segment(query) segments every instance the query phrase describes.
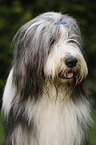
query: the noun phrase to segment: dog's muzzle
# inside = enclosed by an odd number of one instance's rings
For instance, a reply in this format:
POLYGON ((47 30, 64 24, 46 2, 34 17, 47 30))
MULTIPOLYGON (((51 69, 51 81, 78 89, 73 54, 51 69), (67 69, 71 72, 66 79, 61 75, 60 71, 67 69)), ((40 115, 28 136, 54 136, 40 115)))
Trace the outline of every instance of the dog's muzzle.
POLYGON ((75 77, 76 77, 76 71, 75 73, 72 69, 74 68, 72 67, 75 67, 78 61, 75 57, 72 56, 67 58, 66 57, 65 62, 66 66, 69 68, 68 71, 62 70, 61 71, 58 75, 59 78, 66 79, 71 79, 75 77))

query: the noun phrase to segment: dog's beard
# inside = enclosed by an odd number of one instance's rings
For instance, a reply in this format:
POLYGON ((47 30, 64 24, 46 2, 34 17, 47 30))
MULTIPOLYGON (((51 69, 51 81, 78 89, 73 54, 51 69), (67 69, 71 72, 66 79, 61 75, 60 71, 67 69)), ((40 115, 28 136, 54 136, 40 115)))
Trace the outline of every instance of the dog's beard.
MULTIPOLYGON (((55 101, 59 100, 61 102, 67 98, 67 97, 69 98, 67 99, 72 98, 73 92, 76 92, 75 89, 76 91, 79 85, 83 80, 84 78, 85 77, 80 74, 80 71, 81 73, 80 69, 75 69, 77 68, 73 69, 72 68, 70 69, 71 68, 64 70, 62 69, 56 73, 55 77, 50 76, 45 80, 48 81, 52 88, 53 87, 54 87, 56 92, 56 98, 52 98, 53 99, 55 99, 55 101), (59 96, 59 92, 62 90, 64 90, 64 94, 63 98, 60 98, 59 96)), ((48 96, 50 99, 51 97, 49 93, 48 96)), ((47 87, 49 87, 48 85, 47 87)), ((48 88, 47 91, 48 92, 48 88)), ((47 82, 46 83, 47 85, 47 82)))

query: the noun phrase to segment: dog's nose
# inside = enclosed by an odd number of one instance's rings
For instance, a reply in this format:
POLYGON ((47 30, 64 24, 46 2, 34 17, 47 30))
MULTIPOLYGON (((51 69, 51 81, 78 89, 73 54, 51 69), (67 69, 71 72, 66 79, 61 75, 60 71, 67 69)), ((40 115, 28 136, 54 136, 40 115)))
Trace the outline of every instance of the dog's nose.
POLYGON ((66 66, 71 68, 75 67, 78 61, 75 57, 72 56, 67 58, 66 57, 65 62, 66 66))

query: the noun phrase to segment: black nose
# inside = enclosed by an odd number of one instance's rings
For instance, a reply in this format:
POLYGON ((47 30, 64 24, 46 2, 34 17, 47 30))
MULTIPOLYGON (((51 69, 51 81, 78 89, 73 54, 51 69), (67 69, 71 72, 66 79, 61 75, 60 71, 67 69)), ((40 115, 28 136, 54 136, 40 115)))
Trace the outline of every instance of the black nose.
POLYGON ((71 67, 71 68, 76 66, 76 65, 78 61, 75 57, 71 56, 71 57, 65 59, 65 63, 67 67, 71 67))

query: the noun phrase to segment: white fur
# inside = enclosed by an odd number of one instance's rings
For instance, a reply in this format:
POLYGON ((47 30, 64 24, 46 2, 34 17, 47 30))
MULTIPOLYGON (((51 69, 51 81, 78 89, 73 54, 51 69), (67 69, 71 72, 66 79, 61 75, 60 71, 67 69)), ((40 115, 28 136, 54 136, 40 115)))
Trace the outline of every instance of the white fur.
MULTIPOLYGON (((54 87, 53 89, 51 85, 50 88, 50 96, 54 99, 51 99, 47 96, 44 93, 41 99, 35 104, 34 101, 32 101, 29 99, 26 105, 26 109, 25 114, 28 115, 29 120, 29 124, 33 118, 35 123, 35 128, 38 133, 39 134, 32 134, 33 137, 34 135, 34 138, 31 138, 31 135, 32 132, 29 134, 28 132, 24 131, 22 126, 18 126, 15 131, 15 139, 17 143, 16 145, 21 144, 28 145, 50 145, 60 145, 81 145, 81 142, 84 136, 84 133, 79 123, 82 123, 82 126, 85 126, 88 122, 90 118, 89 109, 89 104, 86 100, 86 98, 84 102, 81 102, 81 101, 76 104, 74 104, 67 95, 65 100, 60 102, 55 100, 56 92, 54 87), (27 142, 23 142, 23 139, 25 141, 27 142)), ((63 97, 61 94, 65 92, 62 92, 58 94, 60 95, 58 96, 63 97)))
MULTIPOLYGON (((77 58, 82 64, 81 63, 82 67, 81 72, 82 77, 84 72, 84 77, 86 77, 88 73, 87 65, 83 56, 77 45, 75 43, 71 44, 73 43, 69 43, 67 42, 71 39, 67 40, 62 39, 62 36, 61 39, 59 41, 54 47, 50 53, 47 59, 47 61, 45 67, 45 75, 52 75, 53 79, 56 75, 57 74, 61 71, 60 70, 64 69, 62 70, 68 69, 65 64, 64 59, 65 58, 68 56, 73 56, 77 58)), ((77 68, 79 67, 79 63, 78 62, 77 68)))
POLYGON ((15 86, 13 82, 13 68, 12 68, 8 77, 4 92, 3 97, 3 101, 2 108, 4 112, 5 115, 9 115, 8 114, 12 105, 13 98, 14 98, 16 94, 16 90, 15 86))
MULTIPOLYGON (((65 25, 54 25, 54 22, 58 22, 58 21, 62 15, 57 13, 48 13, 41 15, 27 24, 22 27, 17 34, 14 39, 14 43, 17 42, 14 45, 15 49, 14 55, 16 55, 14 59, 14 65, 10 72, 5 88, 3 97, 3 101, 2 112, 4 113, 4 117, 8 116, 12 106, 13 114, 16 114, 16 118, 20 113, 24 113, 21 115, 24 116, 28 122, 27 127, 23 126, 23 122, 19 122, 12 132, 10 137, 12 140, 12 145, 81 145, 84 137, 84 133, 86 132, 88 123, 90 122, 90 106, 86 96, 79 96, 75 102, 70 96, 71 92, 70 93, 70 88, 66 82, 69 81, 71 87, 72 78, 68 80, 66 79, 59 78, 58 75, 62 70, 69 71, 73 71, 79 72, 80 77, 81 81, 87 76, 88 72, 87 65, 79 46, 81 46, 79 41, 77 41, 80 35, 79 29, 76 24, 75 20, 65 15, 63 19, 68 23, 65 25), (39 59, 37 57, 35 61, 36 54, 38 54, 40 59, 44 61, 44 72, 45 82, 41 84, 43 84, 42 89, 38 97, 37 101, 34 100, 35 96, 29 96, 24 102, 19 100, 23 97, 19 95, 21 88, 18 92, 17 87, 15 82, 14 84, 13 71, 16 76, 17 74, 17 82, 21 83, 21 85, 26 82, 27 72, 26 67, 28 62, 31 62, 31 59, 33 59, 33 63, 39 59), (68 68, 65 63, 65 58, 71 57, 69 56, 73 56, 79 61, 74 68, 68 68), (56 35, 56 41, 52 46, 49 56, 46 50, 49 45, 51 37, 53 39, 56 35), (41 54, 44 53, 41 51, 45 51, 44 54, 47 53, 46 57, 43 58, 41 54), (24 106, 25 112, 19 112, 22 110, 22 106, 24 106), (22 52, 21 57, 18 51, 17 54, 17 50, 22 52), (33 122, 33 128, 26 128, 32 125, 33 122), (21 48, 25 46, 25 51, 21 48), (20 76, 22 76, 20 81, 19 79, 20 76), (18 65, 18 58, 20 62, 18 65), (56 27, 59 28, 61 29, 56 29, 56 27), (42 40, 46 40, 42 42, 42 40), (19 58, 16 57, 19 56, 19 58)), ((37 63, 38 65, 42 66, 41 64, 37 63)))
MULTIPOLYGON (((25 116, 26 114, 26 118, 29 118, 29 125, 33 119, 35 123, 35 127, 37 134, 34 134, 31 129, 31 132, 23 129, 24 129, 22 125, 21 124, 17 127, 12 135, 12 140, 13 144, 12 145, 16 144, 17 145, 21 144, 28 145, 54 145, 81 145, 81 142, 84 136, 84 133, 80 125, 81 124, 87 129, 86 123, 87 124, 90 120, 90 106, 88 101, 84 98, 84 101, 79 101, 76 105, 67 94, 66 98, 65 95, 65 90, 61 88, 59 88, 58 92, 58 97, 56 100, 56 88, 49 83, 49 84, 45 85, 43 95, 40 100, 36 101, 38 102, 36 103, 29 98, 27 102, 26 103, 26 109, 24 113, 25 116), (48 96, 46 88, 48 87, 49 96, 48 96)), ((12 77, 13 69, 12 69, 9 76, 5 89, 3 100, 3 106, 4 112, 7 116, 10 110, 14 96, 14 93, 15 89, 12 85, 12 77), (11 98, 9 100, 8 96, 9 97, 11 98)))

